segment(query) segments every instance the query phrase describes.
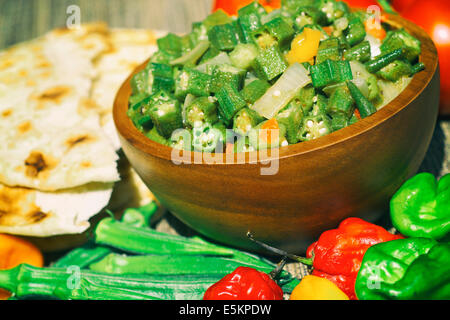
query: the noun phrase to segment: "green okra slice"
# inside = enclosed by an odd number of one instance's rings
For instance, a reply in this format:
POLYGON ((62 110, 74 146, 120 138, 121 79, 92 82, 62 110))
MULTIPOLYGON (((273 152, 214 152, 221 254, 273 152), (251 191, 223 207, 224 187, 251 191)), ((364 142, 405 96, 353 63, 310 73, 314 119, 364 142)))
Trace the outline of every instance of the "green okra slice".
POLYGON ((301 6, 297 8, 297 9, 294 21, 294 26, 298 31, 302 30, 304 26, 309 25, 315 24, 324 25, 326 24, 326 17, 325 13, 320 10, 316 7, 312 6, 301 6))
POLYGON ((183 126, 181 111, 181 106, 179 101, 173 98, 167 93, 165 91, 161 91, 152 95, 152 101, 148 110, 145 114, 150 116, 151 119, 159 134, 165 138, 169 138, 173 131, 183 126))
POLYGON ((365 26, 359 17, 356 17, 349 21, 348 28, 344 31, 345 37, 346 42, 351 46, 352 46, 356 45, 362 41, 363 41, 366 36, 365 26))
POLYGON ((252 13, 242 16, 238 17, 237 21, 242 33, 243 39, 245 43, 252 43, 254 42, 253 33, 257 30, 261 28, 262 26, 260 19, 260 17, 256 14, 252 13))
POLYGON ((254 1, 249 4, 238 9, 238 17, 243 17, 249 15, 255 15, 259 17, 266 15, 267 13, 266 9, 258 2, 254 1))
POLYGON ((249 142, 250 146, 255 150, 261 150, 274 148, 288 145, 286 138, 286 127, 281 123, 277 124, 279 125, 278 134, 274 136, 279 138, 273 140, 274 132, 267 130, 265 133, 262 128, 267 121, 267 120, 260 123, 255 127, 250 130, 248 134, 249 142))
POLYGON ((238 111, 246 106, 246 102, 238 90, 233 86, 229 84, 224 84, 216 94, 216 97, 219 103, 219 111, 221 118, 226 124, 230 124, 234 116, 238 111))
POLYGON ((240 43, 240 31, 237 24, 232 22, 226 24, 213 26, 208 32, 208 37, 213 46, 217 48, 222 51, 229 51, 233 50, 238 43, 240 43))
POLYGON ((248 84, 242 89, 241 94, 245 101, 250 105, 256 102, 259 98, 263 96, 270 87, 270 85, 267 81, 258 79, 254 80, 248 84))
POLYGON ((340 49, 339 39, 337 38, 329 38, 320 42, 316 58, 316 64, 320 64, 328 59, 337 61, 342 59, 342 55, 340 49))
POLYGON ((175 97, 180 100, 184 101, 187 94, 191 94, 195 96, 209 96, 210 92, 211 79, 211 75, 210 75, 188 67, 185 67, 181 70, 176 70, 175 75, 175 97))
POLYGON ((404 53, 403 49, 396 49, 384 54, 382 52, 382 54, 367 62, 365 64, 366 69, 371 73, 375 73, 396 60, 401 59, 404 57, 404 53))
POLYGON ((302 126, 298 133, 298 140, 303 141, 307 141, 315 139, 328 134, 333 131, 331 125, 330 120, 324 113, 320 113, 316 115, 311 115, 304 117, 303 121, 302 126))
POLYGON ((225 24, 230 23, 232 22, 232 18, 222 10, 220 9, 214 12, 207 17, 202 23, 203 25, 206 29, 208 31, 213 27, 217 25, 221 25, 225 24))
POLYGON ((285 21, 285 19, 281 17, 277 17, 264 24, 262 28, 268 32, 276 41, 279 47, 285 49, 290 45, 291 41, 294 37, 295 31, 291 25, 285 21))
POLYGON ((156 127, 154 127, 150 130, 148 130, 145 134, 145 136, 151 140, 163 145, 169 145, 169 140, 163 136, 159 133, 156 127))
POLYGON ((348 80, 353 80, 352 71, 350 65, 348 61, 334 61, 329 59, 317 65, 311 66, 310 70, 311 78, 313 86, 317 88, 321 88, 328 85, 335 84, 348 80))
POLYGON ((355 60, 363 62, 369 61, 371 57, 371 53, 370 44, 368 41, 365 40, 345 51, 344 56, 345 60, 355 60))
POLYGON ((240 91, 244 83, 245 78, 247 71, 244 69, 237 68, 230 65, 223 64, 221 65, 212 65, 207 67, 210 69, 211 78, 210 87, 210 92, 217 93, 224 84, 228 84, 240 91))
POLYGON ((275 117, 277 121, 285 126, 286 130, 286 138, 289 144, 294 144, 298 142, 298 137, 297 135, 301 125, 304 116, 303 111, 301 104, 297 99, 293 99, 288 105, 281 110, 279 112, 275 117))
POLYGON ((333 132, 341 129, 349 125, 349 120, 345 115, 341 114, 334 114, 336 115, 332 116, 331 123, 331 128, 333 132))
POLYGON ((388 31, 385 38, 382 43, 380 47, 381 53, 385 54, 397 49, 402 49, 404 53, 404 56, 409 62, 413 62, 417 59, 421 52, 421 42, 403 29, 396 30, 392 30, 388 31))
POLYGON ((253 44, 249 43, 243 44, 245 43, 239 43, 231 53, 230 51, 229 57, 232 63, 236 68, 243 69, 250 69, 252 64, 254 60, 257 56, 259 52, 257 46, 253 44))
POLYGON ((269 81, 274 79, 283 73, 287 69, 288 65, 283 55, 278 46, 273 46, 261 51, 255 59, 252 64, 253 69, 259 78, 269 81))
POLYGON ((307 85, 301 89, 294 99, 297 103, 299 103, 302 109, 304 115, 308 114, 313 107, 316 94, 315 89, 312 85, 307 85))
POLYGON ((394 82, 405 76, 410 76, 413 70, 411 64, 406 60, 395 60, 389 64, 379 70, 376 74, 380 77, 386 80, 394 82))
POLYGON ((193 142, 192 144, 195 151, 202 152, 206 152, 223 151, 223 139, 222 132, 214 127, 208 123, 206 123, 192 129, 193 135, 193 142))
POLYGON ((246 107, 237 112, 233 119, 233 131, 243 136, 246 136, 250 130, 256 126, 264 120, 264 118, 260 116, 257 112, 246 107))
POLYGON ((157 39, 157 43, 159 51, 161 51, 165 52, 174 57, 178 57, 181 56, 182 52, 182 46, 183 46, 181 37, 173 33, 169 33, 165 36, 157 39))
POLYGON ((218 121, 218 114, 216 102, 216 99, 212 97, 197 97, 186 109, 186 118, 187 122, 191 127, 195 127, 202 124, 207 123, 213 124, 218 121))
POLYGON ((376 107, 365 97, 354 83, 350 81, 347 81, 347 86, 351 95, 354 100, 362 118, 369 116, 377 111, 376 107))
POLYGON ((335 89, 330 96, 327 107, 327 113, 333 117, 338 114, 344 116, 347 120, 351 117, 354 112, 355 106, 354 101, 349 91, 346 86, 341 86, 335 89))

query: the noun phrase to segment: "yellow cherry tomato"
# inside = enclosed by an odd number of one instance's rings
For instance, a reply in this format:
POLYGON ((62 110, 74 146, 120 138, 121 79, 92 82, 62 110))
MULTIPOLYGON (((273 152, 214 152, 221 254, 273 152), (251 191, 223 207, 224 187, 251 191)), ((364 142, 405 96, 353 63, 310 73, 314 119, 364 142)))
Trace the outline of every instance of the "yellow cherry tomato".
POLYGON ((287 53, 286 57, 289 63, 292 64, 296 62, 300 63, 307 62, 311 61, 317 54, 320 40, 322 35, 321 31, 308 28, 304 28, 303 32, 294 38, 291 44, 291 50, 287 53))
POLYGON ((348 296, 332 282, 330 280, 312 275, 308 275, 303 277, 301 281, 294 289, 290 296, 290 300, 349 300, 348 296))

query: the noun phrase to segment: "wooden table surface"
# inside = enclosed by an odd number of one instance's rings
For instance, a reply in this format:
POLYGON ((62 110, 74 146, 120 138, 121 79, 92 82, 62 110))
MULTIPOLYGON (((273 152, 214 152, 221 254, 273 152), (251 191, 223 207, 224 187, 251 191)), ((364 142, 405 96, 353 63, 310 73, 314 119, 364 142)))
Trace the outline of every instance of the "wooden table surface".
MULTIPOLYGON (((96 21, 105 21, 112 27, 137 28, 145 28, 159 30, 167 30, 173 32, 189 32, 192 22, 203 20, 211 10, 212 0, 63 0, 0 0, 0 49, 41 35, 54 28, 64 26, 69 16, 66 11, 69 5, 76 5, 80 8, 81 16, 81 23, 96 21)), ((426 157, 419 171, 428 171, 437 176, 450 172, 450 119, 439 119, 426 157)), ((159 229, 180 228, 179 222, 175 221, 170 215, 159 229)), ((296 269, 289 269, 299 276, 304 275, 305 269, 296 269)))

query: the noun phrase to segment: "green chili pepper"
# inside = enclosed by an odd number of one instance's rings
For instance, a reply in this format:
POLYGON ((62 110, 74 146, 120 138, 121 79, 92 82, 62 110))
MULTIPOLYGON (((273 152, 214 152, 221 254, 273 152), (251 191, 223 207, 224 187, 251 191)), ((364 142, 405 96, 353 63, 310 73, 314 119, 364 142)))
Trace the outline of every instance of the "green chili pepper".
POLYGON ((390 213, 393 224, 399 232, 406 236, 413 237, 424 237, 438 240, 450 235, 450 174, 441 177, 438 183, 432 174, 428 173, 420 173, 406 181, 394 195, 390 202, 390 213))
POLYGON ((369 248, 364 255, 360 269, 356 279, 355 290, 358 299, 364 300, 387 299, 450 299, 450 243, 438 243, 434 240, 425 238, 407 238, 377 244, 369 248))

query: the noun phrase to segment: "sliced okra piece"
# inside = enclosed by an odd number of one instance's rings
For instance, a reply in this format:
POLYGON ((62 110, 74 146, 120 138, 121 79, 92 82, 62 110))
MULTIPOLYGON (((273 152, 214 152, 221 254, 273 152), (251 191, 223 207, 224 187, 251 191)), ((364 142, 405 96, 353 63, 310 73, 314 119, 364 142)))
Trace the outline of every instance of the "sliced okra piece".
POLYGON ((324 113, 320 113, 314 116, 313 115, 304 117, 303 121, 302 126, 298 133, 298 140, 303 141, 307 141, 315 139, 325 135, 331 133, 332 131, 330 120, 324 113))
POLYGON ((192 151, 192 144, 193 138, 191 129, 183 128, 182 130, 181 128, 174 131, 173 131, 170 138, 169 145, 170 147, 182 150, 191 151, 192 151))
POLYGON ((313 86, 317 88, 321 88, 328 85, 339 83, 344 81, 353 79, 352 72, 349 62, 345 60, 343 61, 334 61, 329 59, 317 65, 311 66, 310 71, 313 86))
POLYGON ((182 42, 181 37, 177 35, 172 33, 168 33, 167 35, 158 39, 157 38, 157 43, 159 51, 162 51, 167 53, 172 56, 177 57, 181 56, 182 52, 182 42))
POLYGON ((292 26, 288 23, 281 17, 276 17, 263 25, 263 28, 277 41, 279 48, 287 48, 290 44, 293 37, 294 37, 295 31, 292 26))
POLYGON ((344 32, 345 36, 345 39, 350 46, 352 46, 356 45, 362 41, 363 41, 366 36, 365 26, 359 17, 355 17, 351 21, 350 20, 347 28, 344 32))
POLYGON ((206 123, 212 124, 218 121, 217 107, 215 102, 215 98, 211 97, 198 97, 191 103, 187 106, 186 111, 186 119, 188 124, 193 127, 206 123))
POLYGON ((380 77, 386 80, 388 80, 394 82, 404 76, 410 76, 412 72, 412 67, 410 63, 406 60, 396 60, 379 70, 376 74, 380 77))
POLYGON ((179 55, 173 55, 166 52, 162 50, 159 50, 153 54, 150 59, 151 62, 168 64, 171 61, 179 57, 179 55))
POLYGON ((157 63, 150 62, 147 66, 147 68, 149 71, 149 84, 152 88, 152 92, 156 92, 160 90, 165 90, 171 92, 174 88, 173 70, 171 66, 167 64, 157 63))
POLYGON ((275 118, 280 123, 284 125, 286 129, 286 138, 289 144, 294 144, 298 142, 297 134, 301 124, 304 115, 302 109, 301 105, 297 99, 293 99, 290 103, 279 112, 275 118))
POLYGON ((215 128, 209 123, 206 123, 201 126, 192 128, 193 138, 193 146, 194 150, 201 152, 212 152, 218 149, 222 152, 223 146, 222 142, 221 144, 222 138, 221 140, 222 135, 221 131, 215 128))
POLYGON ((242 96, 244 99, 248 104, 252 104, 256 102, 259 98, 263 96, 270 87, 270 85, 267 81, 258 79, 256 79, 251 82, 244 87, 241 92, 242 96))
POLYGON ((216 94, 216 98, 218 99, 219 105, 219 111, 221 118, 227 125, 230 124, 234 116, 238 111, 246 106, 246 102, 241 95, 239 91, 235 87, 228 84, 224 84, 216 94))
POLYGON ((173 98, 167 93, 161 90, 161 91, 153 95, 152 96, 152 102, 148 111, 143 114, 149 115, 159 134, 165 138, 169 138, 174 130, 183 127, 181 111, 181 106, 179 101, 173 98))
POLYGON ((304 26, 313 24, 326 25, 326 15, 316 7, 312 6, 302 6, 298 7, 294 21, 294 26, 298 31, 302 30, 304 26))
POLYGON ((237 20, 239 26, 241 30, 244 42, 247 43, 252 43, 254 42, 253 33, 254 32, 262 27, 261 21, 259 16, 255 14, 251 13, 243 16, 240 16, 237 20))
POLYGON ((325 15, 327 19, 326 23, 325 24, 327 25, 344 16, 348 14, 349 14, 350 10, 349 6, 344 2, 343 1, 325 0, 319 0, 314 2, 314 5, 318 7, 325 15))
POLYGON ((254 60, 257 56, 259 51, 256 45, 249 43, 246 44, 242 43, 238 44, 232 52, 230 52, 229 56, 232 63, 236 68, 245 69, 250 69, 251 66, 254 60))
POLYGON ((233 119, 233 131, 243 136, 247 135, 249 131, 260 123, 265 119, 260 116, 257 112, 246 107, 237 112, 233 119))
POLYGON ((301 89, 294 99, 295 101, 299 103, 301 107, 304 114, 308 114, 313 107, 316 94, 315 92, 315 88, 311 85, 307 85, 301 89))
POLYGON ((341 60, 342 56, 341 54, 339 40, 336 38, 329 38, 320 42, 316 58, 316 64, 322 63, 323 62, 328 59, 338 61, 336 60, 341 60))
POLYGON ((132 96, 133 95, 141 94, 145 94, 147 95, 152 93, 152 85, 149 81, 149 70, 145 69, 136 73, 131 79, 132 96))
POLYGON ((252 64, 254 70, 258 77, 268 81, 272 80, 283 73, 287 69, 288 65, 280 49, 276 45, 261 51, 255 59, 252 64))
POLYGON ((198 62, 199 66, 200 65, 209 60, 219 55, 221 52, 220 50, 213 46, 209 46, 208 50, 205 52, 198 62))
POLYGON ((354 46, 345 51, 344 56, 345 60, 355 60, 363 62, 370 60, 371 56, 371 52, 370 45, 369 41, 365 40, 354 46))
POLYGON ((354 83, 350 81, 347 81, 347 86, 349 90, 351 95, 354 100, 362 118, 369 116, 377 111, 377 110, 373 104, 365 97, 354 83))
POLYGON ((341 114, 334 114, 336 115, 332 116, 331 123, 331 128, 333 132, 341 129, 348 126, 349 124, 349 120, 345 115, 341 114))
POLYGON ((145 133, 145 136, 151 140, 152 140, 163 145, 169 145, 170 143, 170 141, 161 135, 159 133, 156 128, 157 127, 153 127, 153 128, 145 133))
POLYGON ((209 96, 210 90, 211 76, 207 74, 191 68, 186 67, 181 70, 177 70, 175 73, 175 96, 180 100, 184 100, 187 94, 191 94, 195 96, 209 96))
POLYGON ((353 113, 355 108, 353 99, 348 89, 344 86, 340 86, 332 93, 328 101, 327 109, 327 113, 333 117, 336 115, 343 115, 346 119, 350 118, 353 113))
POLYGON ((327 112, 328 100, 325 96, 319 93, 315 95, 313 99, 313 106, 308 115, 312 116, 316 116, 320 114, 325 114, 325 116, 327 112))
POLYGON ((226 24, 232 22, 232 18, 222 10, 220 9, 214 12, 207 17, 202 23, 208 32, 213 26, 220 25, 226 24))
POLYGON ((402 49, 404 52, 404 56, 408 61, 413 62, 417 59, 421 52, 421 41, 411 35, 403 29, 399 29, 395 30, 388 31, 384 40, 380 47, 381 52, 385 54, 397 49, 402 49))
POLYGON ((253 15, 257 15, 259 17, 266 15, 267 13, 266 9, 258 2, 254 1, 249 4, 239 9, 238 10, 238 17, 241 17, 253 14, 253 15))
POLYGON ((261 129, 268 120, 262 122, 255 127, 250 130, 248 134, 249 142, 250 146, 255 150, 261 150, 274 148, 288 145, 288 142, 286 138, 286 128, 284 124, 278 122, 279 129, 261 129))
POLYGON ((365 63, 366 69, 371 73, 375 73, 396 60, 401 59, 404 57, 404 53, 403 49, 396 49, 394 50, 384 54, 382 54, 369 61, 365 63))
POLYGON ((208 32, 208 37, 213 46, 217 48, 222 51, 230 51, 234 49, 236 45, 240 42, 240 36, 238 32, 240 32, 237 27, 237 24, 233 22, 221 25, 217 25, 211 28, 208 32))
POLYGON ((226 83, 234 87, 239 91, 242 87, 244 83, 245 78, 247 71, 244 69, 237 68, 230 65, 223 64, 221 65, 214 65, 208 66, 211 71, 212 78, 211 79, 210 91, 215 93, 226 83))

